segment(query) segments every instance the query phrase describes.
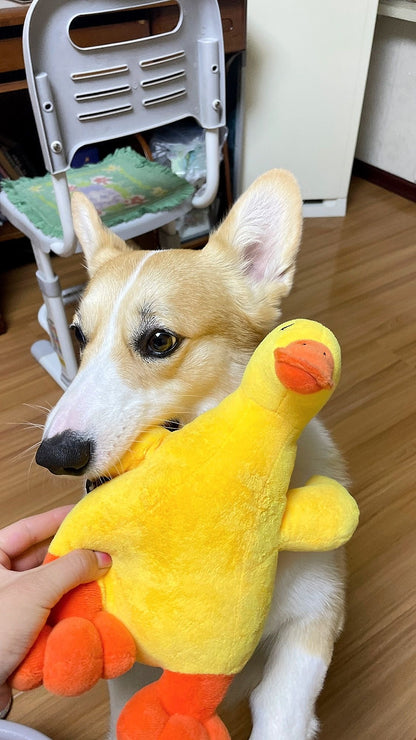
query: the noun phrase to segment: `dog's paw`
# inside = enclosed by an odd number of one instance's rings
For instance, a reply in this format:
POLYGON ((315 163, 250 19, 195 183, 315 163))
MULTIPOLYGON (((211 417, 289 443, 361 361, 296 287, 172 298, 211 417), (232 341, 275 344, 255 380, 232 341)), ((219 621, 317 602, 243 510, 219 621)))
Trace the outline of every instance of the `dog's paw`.
POLYGON ((252 730, 249 740, 277 740, 278 737, 281 740, 317 740, 320 726, 318 721, 314 716, 307 725, 307 727, 294 726, 290 726, 288 722, 283 723, 271 722, 266 721, 262 723, 255 723, 252 730))
POLYGON ((318 734, 320 729, 320 725, 318 720, 316 717, 312 717, 312 718, 307 731, 306 740, 313 740, 318 737, 318 734))

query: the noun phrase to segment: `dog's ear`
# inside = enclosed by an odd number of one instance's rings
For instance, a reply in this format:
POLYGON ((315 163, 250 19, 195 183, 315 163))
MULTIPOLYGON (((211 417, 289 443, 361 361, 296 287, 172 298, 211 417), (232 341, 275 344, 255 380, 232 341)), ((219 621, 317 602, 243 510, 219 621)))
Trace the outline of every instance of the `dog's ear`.
POLYGON ((206 247, 220 250, 231 250, 243 265, 245 273, 253 286, 269 284, 279 285, 279 297, 289 294, 294 276, 296 256, 300 242, 302 229, 302 201, 299 187, 293 175, 285 170, 273 169, 257 178, 244 194, 237 200, 228 215, 206 247))
POLYGON ((120 252, 130 251, 129 248, 123 240, 107 228, 102 222, 94 206, 88 198, 81 191, 76 191, 72 194, 71 203, 71 207, 75 233, 79 241, 85 256, 88 271, 90 278, 95 273, 99 266, 120 254, 120 252))

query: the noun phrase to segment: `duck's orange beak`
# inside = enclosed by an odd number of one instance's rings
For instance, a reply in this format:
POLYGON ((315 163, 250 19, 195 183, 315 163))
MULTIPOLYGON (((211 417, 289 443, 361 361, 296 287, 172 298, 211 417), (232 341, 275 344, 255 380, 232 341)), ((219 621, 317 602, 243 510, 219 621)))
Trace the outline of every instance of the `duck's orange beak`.
POLYGON ((276 374, 280 381, 286 388, 301 394, 310 394, 324 389, 328 390, 332 388, 334 383, 333 375, 334 369, 334 360, 331 352, 327 346, 314 340, 298 340, 282 348, 277 348, 274 353, 276 374))

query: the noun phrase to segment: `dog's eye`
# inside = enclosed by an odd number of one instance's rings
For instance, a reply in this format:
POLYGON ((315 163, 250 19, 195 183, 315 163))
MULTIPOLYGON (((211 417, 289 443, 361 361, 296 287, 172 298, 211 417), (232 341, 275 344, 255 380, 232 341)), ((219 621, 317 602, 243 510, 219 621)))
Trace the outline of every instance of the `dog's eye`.
POLYGON ((76 339, 79 345, 81 351, 84 349, 87 343, 87 340, 82 330, 78 324, 74 323, 70 326, 70 328, 73 332, 76 339))
POLYGON ((154 329, 141 335, 134 340, 134 349, 140 353, 145 358, 151 358, 158 359, 170 356, 181 344, 182 338, 169 330, 161 328, 154 329))
POLYGON ((133 339, 133 346, 134 350, 140 353, 143 358, 154 359, 162 359, 169 356, 178 349, 184 339, 170 330, 163 328, 154 328, 147 331, 133 339))
POLYGON ((171 332, 166 330, 157 330, 148 336, 145 343, 145 354, 152 357, 165 357, 173 352, 179 345, 180 340, 178 336, 171 332))

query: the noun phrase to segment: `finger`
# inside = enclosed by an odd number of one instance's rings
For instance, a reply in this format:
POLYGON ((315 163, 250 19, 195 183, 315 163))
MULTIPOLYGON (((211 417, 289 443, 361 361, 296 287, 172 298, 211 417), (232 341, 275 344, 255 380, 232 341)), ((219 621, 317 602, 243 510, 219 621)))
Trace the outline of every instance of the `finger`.
POLYGON ((12 560, 34 545, 44 541, 54 535, 65 517, 73 507, 71 505, 56 508, 50 511, 39 514, 23 519, 8 526, 0 530, 0 550, 12 560))
POLYGON ((12 700, 12 696, 10 687, 6 684, 3 684, 0 688, 0 719, 5 719, 10 711, 12 700))
POLYGON ((15 571, 25 571, 36 567, 42 564, 51 542, 51 538, 49 538, 45 541, 34 545, 23 553, 11 561, 11 569, 15 571))
MULTIPOLYGON (((57 603, 62 596, 77 585, 95 580, 103 576, 108 570, 111 565, 111 559, 109 555, 88 550, 74 550, 68 554, 28 572, 28 587, 37 594, 38 604, 40 594, 43 608, 50 609, 57 603)), ((24 579, 26 574, 21 574, 24 579)))

